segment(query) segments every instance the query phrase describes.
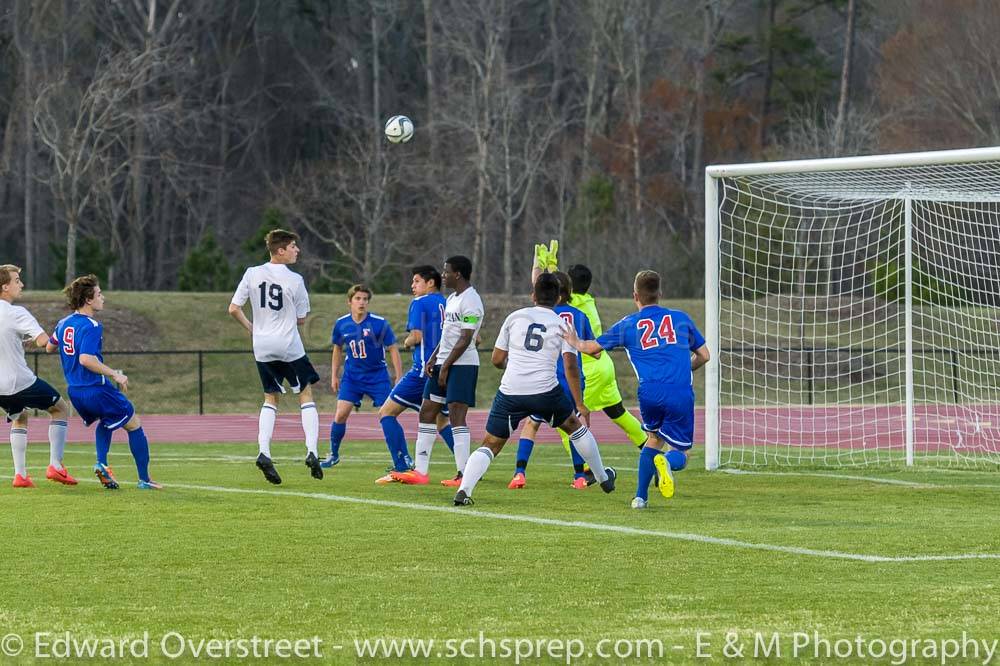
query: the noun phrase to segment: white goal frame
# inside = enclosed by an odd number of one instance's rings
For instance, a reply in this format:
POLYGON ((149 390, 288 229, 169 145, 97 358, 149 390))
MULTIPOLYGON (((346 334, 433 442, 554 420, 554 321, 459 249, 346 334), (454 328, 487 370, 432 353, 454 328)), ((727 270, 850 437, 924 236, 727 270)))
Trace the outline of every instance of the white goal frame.
MULTIPOLYGON (((720 466, 720 333, 721 300, 720 279, 720 210, 719 189, 720 179, 730 177, 775 175, 908 167, 937 166, 994 161, 1000 161, 1000 147, 835 158, 708 166, 705 171, 705 278, 706 341, 713 358, 705 367, 705 422, 706 470, 714 470, 720 466)), ((901 201, 904 207, 903 246, 903 294, 905 355, 905 460, 908 467, 914 464, 913 288, 912 269, 912 220, 911 207, 914 200, 941 200, 933 194, 904 189, 889 197, 901 201)))

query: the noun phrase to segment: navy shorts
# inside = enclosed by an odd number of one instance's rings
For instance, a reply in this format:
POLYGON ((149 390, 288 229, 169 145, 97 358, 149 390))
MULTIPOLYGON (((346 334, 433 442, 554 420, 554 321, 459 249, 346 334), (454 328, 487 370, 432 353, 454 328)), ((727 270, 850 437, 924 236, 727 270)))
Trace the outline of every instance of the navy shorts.
POLYGON ((133 405, 119 390, 108 383, 102 385, 79 387, 68 387, 68 394, 72 405, 87 426, 97 421, 108 430, 114 430, 125 425, 134 416, 135 412, 133 405))
POLYGON ((287 381, 293 393, 299 393, 303 388, 318 382, 320 378, 306 354, 298 359, 290 362, 278 361, 256 362, 264 393, 284 393, 283 381, 287 381))
POLYGON ((686 451, 693 446, 695 406, 694 390, 688 385, 672 386, 668 384, 658 386, 639 386, 638 398, 642 427, 645 431, 653 433, 676 449, 686 451))
POLYGON ((352 377, 347 375, 342 377, 337 399, 353 403, 359 409, 365 395, 370 397, 375 407, 381 407, 388 398, 392 390, 392 386, 387 371, 381 374, 365 378, 352 377))
MULTIPOLYGON (((571 405, 574 405, 574 413, 576 413, 574 400, 572 394, 564 383, 561 382, 559 388, 564 394, 569 401, 571 405)), ((528 417, 538 424, 548 422, 548 419, 542 415, 538 414, 532 414, 528 417)), ((549 423, 555 427, 562 423, 561 422, 554 424, 549 423)), ((581 394, 582 396, 582 389, 581 394)))
POLYGON ((452 365, 449 370, 445 394, 442 395, 438 382, 441 366, 435 365, 430 376, 426 379, 422 397, 443 405, 454 403, 461 403, 471 407, 475 406, 476 387, 478 376, 478 365, 452 365))
POLYGON ((15 394, 0 397, 0 407, 7 413, 7 422, 12 421, 26 409, 47 410, 58 402, 61 396, 52 386, 37 377, 35 382, 27 388, 15 394))
POLYGON ((575 407, 561 387, 557 386, 545 393, 532 395, 516 395, 510 396, 498 391, 494 398, 485 429, 491 435, 507 440, 523 418, 536 416, 556 428, 567 420, 575 411, 575 407))
MULTIPOLYGON (((390 399, 404 407, 411 408, 415 410, 419 410, 422 402, 427 378, 423 374, 422 370, 411 369, 397 382, 390 395, 390 399)), ((448 415, 448 410, 446 405, 442 410, 443 414, 448 415)))

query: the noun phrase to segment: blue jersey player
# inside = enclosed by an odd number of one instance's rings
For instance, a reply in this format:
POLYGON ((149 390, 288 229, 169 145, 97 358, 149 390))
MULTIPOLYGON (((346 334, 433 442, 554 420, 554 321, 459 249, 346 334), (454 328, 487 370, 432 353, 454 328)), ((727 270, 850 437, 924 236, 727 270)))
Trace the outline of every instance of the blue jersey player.
POLYGON ((121 427, 127 431, 129 446, 137 468, 139 489, 160 489, 160 485, 151 480, 148 472, 149 458, 149 446, 139 418, 132 404, 123 394, 128 388, 128 377, 119 370, 112 369, 103 362, 102 347, 103 327, 95 317, 104 307, 105 299, 96 276, 88 275, 75 279, 65 290, 69 306, 75 312, 59 322, 46 348, 51 352, 58 348, 71 404, 88 426, 96 422, 95 437, 97 461, 94 467, 95 475, 106 489, 118 489, 119 485, 108 463, 108 456, 113 431, 121 427), (114 387, 109 380, 116 382, 119 388, 114 387))
POLYGON ((709 361, 710 355, 703 336, 686 312, 659 306, 660 275, 646 269, 635 276, 633 298, 639 312, 626 316, 593 342, 580 341, 574 332, 567 332, 566 338, 577 349, 588 354, 620 347, 625 349, 637 375, 639 406, 647 441, 640 454, 638 488, 631 507, 639 509, 647 507, 648 488, 655 472, 659 477, 658 486, 664 497, 672 497, 674 492, 673 472, 683 469, 687 463, 687 454, 693 444, 694 424, 694 395, 691 373, 709 361))
MULTIPOLYGON (((595 340, 588 317, 580 310, 568 304, 572 294, 572 281, 569 275, 556 270, 553 274, 558 281, 560 290, 559 301, 554 310, 565 322, 574 329, 578 338, 582 340, 595 340)), ((537 415, 531 415, 521 430, 518 446, 514 476, 508 485, 508 489, 520 489, 526 486, 526 468, 533 450, 535 437, 544 419, 537 415)), ((584 460, 563 430, 558 431, 565 447, 570 454, 574 469, 574 479, 571 487, 575 489, 585 489, 588 485, 584 460)), ((564 393, 568 396, 572 395, 568 385, 562 361, 560 358, 556 365, 557 380, 564 393)), ((584 405, 584 410, 578 414, 589 426, 589 412, 584 405)), ((579 384, 581 393, 585 390, 585 378, 581 371, 579 384)), ((533 271, 533 278, 537 280, 538 275, 540 271, 533 271)), ((578 366, 582 366, 582 361, 578 355, 578 366)))
POLYGON ((360 407, 364 396, 370 397, 375 407, 381 407, 389 397, 392 387, 385 360, 385 351, 389 352, 396 379, 401 377, 401 359, 392 328, 385 319, 369 312, 368 307, 373 292, 361 283, 353 286, 346 292, 350 313, 339 318, 333 326, 331 338, 333 346, 331 368, 331 388, 337 395, 337 406, 330 433, 331 453, 322 463, 322 467, 332 467, 338 463, 340 446, 346 432, 346 423, 353 410, 360 407), (343 367, 343 378, 339 376, 343 367))
MULTIPOLYGON (((379 412, 380 422, 393 463, 393 471, 404 472, 413 467, 404 431, 397 418, 407 408, 419 411, 426 382, 424 368, 440 339, 446 300, 440 292, 442 281, 440 272, 429 264, 412 268, 411 290, 414 296, 409 307, 406 329, 408 333, 402 347, 412 350, 413 363, 411 368, 397 383, 379 412)), ((437 417, 437 428, 450 450, 454 449, 452 432, 445 408, 437 417)), ((375 481, 380 485, 395 482, 390 472, 375 481)))

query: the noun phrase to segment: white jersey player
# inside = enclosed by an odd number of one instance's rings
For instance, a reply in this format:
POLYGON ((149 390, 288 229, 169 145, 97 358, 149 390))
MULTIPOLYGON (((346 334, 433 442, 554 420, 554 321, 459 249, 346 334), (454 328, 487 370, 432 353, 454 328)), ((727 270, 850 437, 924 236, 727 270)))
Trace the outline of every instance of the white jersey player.
POLYGON ((270 448, 279 398, 285 391, 283 381, 298 395, 307 451, 306 463, 315 479, 323 479, 323 473, 318 457, 319 416, 313 399, 311 386, 320 380, 305 351, 298 329, 310 311, 309 298, 302 277, 287 267, 296 262, 299 254, 298 235, 292 232, 277 229, 267 233, 266 244, 271 257, 270 262, 247 269, 229 305, 229 314, 251 334, 253 350, 264 393, 264 402, 260 412, 258 437, 259 453, 256 464, 270 483, 281 484, 281 479, 272 462, 270 448), (244 315, 243 306, 249 300, 251 304, 252 322, 244 315))
POLYGON ((564 320, 552 310, 559 298, 560 284, 554 275, 546 273, 539 276, 534 284, 533 297, 536 307, 518 310, 507 317, 497 338, 492 356, 493 365, 504 370, 500 387, 494 399, 487 422, 483 446, 471 454, 464 470, 462 482, 454 500, 454 505, 471 505, 473 490, 522 419, 534 415, 569 434, 573 445, 587 462, 604 491, 608 493, 614 491, 616 474, 614 468, 604 468, 596 441, 586 425, 576 416, 575 407, 560 386, 556 374, 556 361, 562 357, 571 394, 578 407, 582 403, 576 350, 563 340, 564 320))

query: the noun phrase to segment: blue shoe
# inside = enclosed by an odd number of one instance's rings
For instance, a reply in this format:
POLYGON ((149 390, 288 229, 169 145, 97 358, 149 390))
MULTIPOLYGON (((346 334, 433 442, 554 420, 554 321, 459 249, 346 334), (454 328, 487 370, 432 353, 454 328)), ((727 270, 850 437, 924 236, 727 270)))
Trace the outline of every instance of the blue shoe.
POLYGON ((158 490, 164 487, 160 484, 151 480, 139 480, 137 486, 138 489, 143 490, 158 490))
POLYGON ((110 466, 99 463, 94 465, 94 471, 95 475, 105 489, 111 490, 115 490, 119 489, 119 485, 115 478, 110 466))
POLYGON ((330 468, 336 465, 340 462, 340 458, 338 454, 331 452, 327 458, 320 462, 320 467, 325 468, 330 468))

